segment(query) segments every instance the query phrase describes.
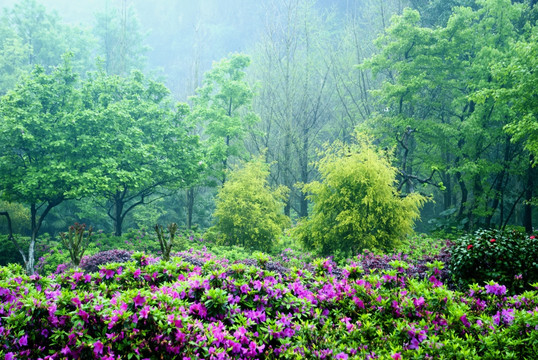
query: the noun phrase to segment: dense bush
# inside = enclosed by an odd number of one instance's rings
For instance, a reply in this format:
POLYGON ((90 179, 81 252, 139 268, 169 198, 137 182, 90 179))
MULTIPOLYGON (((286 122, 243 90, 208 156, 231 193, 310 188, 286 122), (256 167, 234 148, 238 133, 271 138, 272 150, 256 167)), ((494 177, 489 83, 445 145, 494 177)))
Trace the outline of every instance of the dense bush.
POLYGON ((451 250, 452 258, 450 264, 450 269, 459 285, 465 287, 473 283, 483 284, 491 280, 495 281, 507 286, 512 293, 517 293, 524 289, 531 289, 531 283, 538 282, 538 239, 534 236, 528 236, 523 232, 514 229, 503 231, 493 229, 487 230, 482 229, 473 234, 465 235, 456 240, 451 250))
POLYGON ((269 175, 269 169, 267 164, 263 163, 261 157, 245 163, 243 167, 232 172, 228 180, 219 191, 216 200, 216 208, 214 213, 215 225, 210 231, 222 244, 242 246, 246 248, 265 251, 269 251, 284 229, 289 223, 289 218, 283 214, 284 200, 287 195, 287 188, 281 186, 275 189, 270 188, 267 179, 269 175))
POLYGON ((395 186, 396 169, 390 163, 385 154, 375 148, 370 141, 357 135, 357 143, 352 145, 336 142, 326 150, 317 166, 321 176, 322 182, 314 182, 304 185, 303 191, 309 193, 308 197, 314 204, 311 216, 298 224, 294 232, 297 237, 306 247, 315 251, 324 256, 334 255, 340 252, 349 257, 360 252, 364 249, 390 251, 407 235, 411 233, 414 222, 419 216, 419 210, 426 198, 416 193, 401 197, 395 186))
POLYGON ((83 257, 80 263, 80 267, 82 271, 89 272, 95 272, 99 271, 99 266, 110 263, 122 263, 131 261, 132 252, 124 250, 107 250, 109 251, 100 252, 96 254, 91 256, 87 256, 83 257))
POLYGON ((390 261, 389 269, 370 274, 354 264, 341 269, 332 261, 323 259, 286 272, 275 272, 262 268, 270 263, 266 256, 259 256, 256 265, 234 264, 205 253, 192 253, 194 265, 177 258, 165 263, 140 254, 134 263, 105 265, 99 273, 85 274, 74 270, 52 277, 26 276, 21 266, 15 265, 0 269, 0 358, 21 359, 45 357, 51 359, 92 358, 160 359, 164 353, 169 357, 197 359, 281 358, 336 359, 533 359, 538 351, 538 294, 535 290, 513 297, 506 296, 503 286, 491 283, 484 286, 474 285, 469 292, 452 292, 438 281, 413 279, 404 273, 405 261, 390 261))

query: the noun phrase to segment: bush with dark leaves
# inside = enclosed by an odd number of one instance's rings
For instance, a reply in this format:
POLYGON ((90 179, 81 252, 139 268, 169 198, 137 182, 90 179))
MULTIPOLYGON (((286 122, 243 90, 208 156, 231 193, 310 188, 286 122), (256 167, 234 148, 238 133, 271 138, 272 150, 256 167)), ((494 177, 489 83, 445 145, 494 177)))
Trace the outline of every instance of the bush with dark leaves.
POLYGON ((128 262, 132 260, 131 256, 133 253, 132 251, 122 250, 110 250, 106 251, 100 252, 92 256, 84 256, 80 263, 80 268, 87 273, 99 271, 99 266, 110 263, 123 263, 128 262))

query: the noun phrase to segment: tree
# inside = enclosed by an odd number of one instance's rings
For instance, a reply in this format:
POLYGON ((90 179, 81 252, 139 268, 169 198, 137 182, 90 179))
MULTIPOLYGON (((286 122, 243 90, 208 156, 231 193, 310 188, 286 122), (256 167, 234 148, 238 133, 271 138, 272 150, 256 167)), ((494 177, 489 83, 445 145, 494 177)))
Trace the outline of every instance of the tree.
POLYGON ((78 27, 62 24, 57 13, 47 11, 45 7, 34 0, 22 0, 9 9, 5 9, 4 13, 1 18, 0 33, 0 66, 3 70, 0 79, 0 94, 4 94, 7 90, 12 88, 19 81, 22 74, 32 71, 34 65, 41 65, 48 73, 61 61, 61 56, 67 52, 73 52, 72 65, 76 71, 81 72, 88 70, 93 60, 91 55, 92 39, 91 35, 78 27))
POLYGON ((18 86, 0 99, 0 192, 7 201, 23 203, 30 205, 31 238, 27 255, 22 255, 28 274, 34 273, 34 253, 36 241, 43 221, 52 209, 64 201, 85 196, 97 181, 95 170, 87 163, 85 150, 77 140, 80 131, 77 125, 77 115, 80 109, 81 99, 76 87, 77 77, 67 60, 48 76, 42 67, 38 67, 18 86))
POLYGON ((226 180, 225 170, 229 169, 229 160, 242 157, 245 151, 243 141, 249 128, 259 120, 257 116, 251 109, 253 96, 253 92, 245 79, 245 69, 250 65, 250 57, 242 54, 234 54, 213 64, 213 68, 204 75, 203 86, 196 91, 197 95, 191 98, 193 105, 191 119, 203 128, 203 136, 208 146, 208 162, 215 166, 216 175, 224 184, 226 180))
POLYGON ((299 223, 293 232, 305 246, 325 256, 337 254, 354 255, 365 249, 379 249, 385 251, 393 249, 404 236, 412 232, 414 221, 419 218, 420 209, 426 200, 423 196, 415 193, 404 196, 396 189, 396 170, 387 158, 387 154, 376 149, 366 137, 356 134, 356 143, 349 145, 336 141, 323 152, 322 157, 317 164, 321 177, 321 182, 316 181, 303 185, 303 191, 309 193, 308 197, 313 203, 313 210, 310 216, 299 223))
POLYGON ((490 224, 494 216, 501 225, 511 217, 513 210, 505 211, 507 199, 515 205, 520 200, 522 167, 520 145, 502 130, 509 120, 509 105, 488 99, 479 102, 475 94, 499 85, 493 79, 491 70, 494 63, 501 63, 511 56, 508 45, 518 37, 517 23, 522 19, 524 7, 506 0, 487 0, 478 2, 479 8, 457 7, 444 26, 432 28, 422 27, 420 13, 407 8, 401 16, 393 17, 391 26, 375 41, 382 51, 363 64, 383 80, 381 88, 375 92, 383 110, 369 120, 369 128, 383 139, 384 145, 398 148, 396 165, 399 170, 400 183, 408 182, 403 191, 415 191, 419 182, 434 184, 443 183, 439 187, 446 190, 437 195, 442 196, 443 210, 455 209, 455 220, 467 229, 490 224))
POLYGON ((275 189, 270 188, 267 180, 269 173, 268 165, 260 157, 246 163, 243 167, 232 172, 229 179, 219 190, 216 202, 216 209, 214 213, 215 225, 210 229, 209 233, 216 233, 222 242, 229 245, 238 245, 248 248, 266 251, 270 249, 273 243, 282 232, 283 228, 289 224, 289 218, 283 214, 284 202, 288 191, 283 185, 275 189))
POLYGON ((174 112, 171 107, 168 89, 162 84, 146 78, 140 71, 133 71, 129 77, 111 76, 101 72, 89 76, 82 89, 83 97, 83 108, 80 122, 89 136, 86 143, 89 148, 87 161, 99 172, 103 180, 99 195, 107 200, 106 209, 109 216, 113 221, 115 236, 121 236, 123 220, 135 207, 152 202, 165 195, 165 189, 175 189, 189 186, 198 175, 200 158, 198 136, 190 135, 186 119, 190 108, 185 104, 179 104, 174 112))
POLYGON ((104 57, 104 68, 107 74, 114 75, 122 75, 126 76, 133 70, 143 70, 146 61, 145 54, 150 48, 143 43, 146 34, 141 33, 140 23, 136 14, 135 9, 131 6, 127 6, 125 1, 122 2, 121 13, 115 8, 109 9, 108 4, 107 0, 105 11, 96 14, 96 24, 94 28, 94 33, 98 40, 99 55, 104 57))
POLYGON ((275 19, 269 22, 262 39, 257 48, 255 59, 254 78, 260 81, 259 95, 255 100, 255 110, 261 116, 261 121, 252 136, 250 145, 253 152, 265 153, 266 161, 277 163, 271 175, 273 183, 284 185, 290 189, 290 195, 285 210, 286 215, 291 216, 292 210, 300 217, 308 215, 308 203, 304 194, 294 186, 298 183, 307 183, 314 177, 315 171, 312 165, 317 147, 326 140, 327 134, 332 129, 328 125, 333 119, 333 97, 335 93, 330 85, 332 64, 321 55, 330 53, 330 48, 332 24, 330 16, 324 17, 316 10, 314 2, 309 0, 278 0, 270 2, 270 13, 276 14, 275 19))

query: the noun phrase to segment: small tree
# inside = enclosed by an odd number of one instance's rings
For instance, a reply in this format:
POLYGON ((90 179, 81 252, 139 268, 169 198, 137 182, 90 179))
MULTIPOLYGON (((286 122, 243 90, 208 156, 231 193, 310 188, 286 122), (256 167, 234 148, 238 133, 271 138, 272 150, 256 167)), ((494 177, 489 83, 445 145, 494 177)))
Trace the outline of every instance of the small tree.
POLYGON ((395 179, 397 171, 386 157, 371 144, 370 140, 356 134, 357 144, 348 145, 337 141, 326 149, 317 165, 322 180, 303 185, 302 190, 309 193, 308 197, 314 204, 312 215, 299 223, 294 232, 297 237, 306 247, 317 250, 321 255, 329 255, 341 252, 350 256, 367 248, 387 250, 393 248, 405 234, 412 232, 414 222, 419 216, 419 210, 427 198, 419 194, 415 193, 402 197, 396 188, 395 179))
POLYGON ((76 268, 78 268, 80 264, 82 258, 91 238, 93 230, 91 226, 86 231, 86 225, 84 224, 75 223, 75 224, 69 227, 68 233, 60 233, 60 237, 63 245, 68 249, 72 264, 76 268))
POLYGON ((264 251, 268 251, 274 241, 281 233, 284 227, 289 224, 289 218, 283 214, 283 209, 288 190, 284 185, 272 190, 269 186, 267 180, 269 173, 268 165, 259 158, 245 164, 243 168, 237 169, 230 174, 230 178, 219 190, 216 201, 216 208, 214 215, 216 223, 209 231, 218 233, 222 242, 231 245, 236 245, 264 251))

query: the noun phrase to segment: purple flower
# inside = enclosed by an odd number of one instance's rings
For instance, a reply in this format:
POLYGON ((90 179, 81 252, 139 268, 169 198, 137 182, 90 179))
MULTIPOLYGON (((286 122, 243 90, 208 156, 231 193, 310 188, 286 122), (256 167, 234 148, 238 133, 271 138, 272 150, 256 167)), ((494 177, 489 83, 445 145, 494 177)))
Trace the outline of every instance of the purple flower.
POLYGON ((138 293, 133 299, 135 306, 141 306, 145 304, 146 300, 147 299, 139 294, 141 293, 138 293))
POLYGON ((493 317, 493 322, 497 327, 500 323, 500 314, 498 311, 493 317))
POLYGON ((27 335, 25 335, 21 337, 18 342, 20 346, 27 346, 28 344, 28 339, 27 335))
POLYGON ((402 353, 399 352, 395 353, 390 357, 394 360, 400 360, 402 359, 401 354, 402 353))
POLYGON ((147 318, 149 314, 150 310, 149 306, 145 306, 144 308, 140 310, 140 317, 143 318, 147 319, 147 318))
POLYGON ((346 353, 342 352, 341 352, 335 356, 335 359, 339 359, 346 360, 348 359, 348 355, 346 353))
POLYGON ((95 342, 93 346, 94 346, 94 350, 93 351, 95 355, 96 356, 100 354, 102 354, 104 346, 100 341, 96 341, 98 342, 95 342))
POLYGON ((465 314, 461 316, 460 319, 463 323, 466 328, 470 328, 471 326, 471 325, 467 318, 466 319, 466 314, 465 314))
POLYGON ((10 352, 5 355, 5 360, 15 360, 16 358, 14 353, 10 352))
POLYGON ((513 322, 514 318, 514 310, 512 309, 503 309, 501 315, 504 322, 505 323, 509 325, 513 322))
POLYGON ((486 293, 488 294, 492 294, 500 296, 506 294, 506 286, 497 284, 492 284, 494 285, 485 285, 486 293))

